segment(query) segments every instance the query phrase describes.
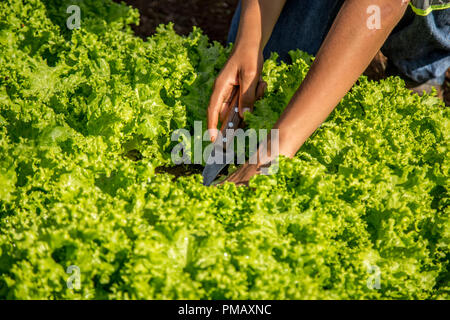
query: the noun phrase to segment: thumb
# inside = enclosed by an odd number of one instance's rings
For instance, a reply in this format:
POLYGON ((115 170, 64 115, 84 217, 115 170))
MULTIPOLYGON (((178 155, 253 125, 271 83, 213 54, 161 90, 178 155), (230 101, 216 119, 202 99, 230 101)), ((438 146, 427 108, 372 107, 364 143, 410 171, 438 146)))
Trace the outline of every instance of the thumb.
POLYGON ((261 79, 258 84, 256 92, 256 100, 257 100, 261 99, 264 95, 267 88, 267 82, 261 79))
MULTIPOLYGON (((258 83, 256 91, 256 100, 260 100, 264 95, 267 88, 267 84, 265 81, 261 80, 258 83)), ((245 114, 245 112, 251 112, 253 108, 252 106, 252 108, 248 110, 246 109, 243 110, 243 114, 245 114)))
POLYGON ((256 99, 256 92, 259 81, 259 77, 253 72, 249 72, 241 71, 239 75, 240 88, 239 109, 239 116, 243 117, 244 112, 249 111, 253 108, 253 105, 256 99))

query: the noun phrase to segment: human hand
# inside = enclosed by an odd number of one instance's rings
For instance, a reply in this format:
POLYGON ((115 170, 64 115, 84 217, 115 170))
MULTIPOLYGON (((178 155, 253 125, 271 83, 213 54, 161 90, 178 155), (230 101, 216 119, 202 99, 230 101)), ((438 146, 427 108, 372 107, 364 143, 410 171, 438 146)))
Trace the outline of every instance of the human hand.
POLYGON ((245 111, 251 112, 255 101, 259 99, 264 95, 267 85, 261 78, 261 74, 263 63, 263 56, 261 51, 250 46, 238 46, 233 51, 230 57, 214 83, 213 91, 208 108, 208 128, 212 142, 214 142, 217 136, 217 125, 219 120, 223 122, 231 103, 231 94, 234 87, 239 85, 240 90, 239 107, 239 114, 242 119, 245 111))
POLYGON ((220 184, 222 184, 226 182, 230 182, 235 184, 238 186, 242 185, 244 186, 248 186, 249 181, 253 176, 261 173, 260 168, 255 164, 250 164, 247 162, 243 165, 226 179, 220 184))

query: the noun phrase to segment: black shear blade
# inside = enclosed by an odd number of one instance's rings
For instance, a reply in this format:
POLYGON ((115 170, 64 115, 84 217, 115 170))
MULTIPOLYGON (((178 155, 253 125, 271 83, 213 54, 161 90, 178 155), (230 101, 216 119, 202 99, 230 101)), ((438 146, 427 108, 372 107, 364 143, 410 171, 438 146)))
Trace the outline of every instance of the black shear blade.
POLYGON ((221 171, 231 162, 232 158, 228 156, 226 152, 224 152, 220 146, 216 146, 212 151, 210 156, 207 161, 204 169, 202 174, 203 178, 203 184, 206 186, 210 186, 216 178, 221 171))

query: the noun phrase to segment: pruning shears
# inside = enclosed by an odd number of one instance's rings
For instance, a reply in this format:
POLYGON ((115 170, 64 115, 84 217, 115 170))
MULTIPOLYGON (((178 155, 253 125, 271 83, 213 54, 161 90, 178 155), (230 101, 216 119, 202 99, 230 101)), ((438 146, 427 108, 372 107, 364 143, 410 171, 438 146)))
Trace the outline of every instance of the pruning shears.
POLYGON ((230 107, 222 124, 220 132, 214 143, 213 148, 203 171, 203 184, 206 186, 210 186, 223 169, 234 160, 233 140, 237 129, 242 128, 243 124, 243 120, 240 116, 238 107, 239 101, 239 86, 235 86, 232 91, 230 98, 230 107))

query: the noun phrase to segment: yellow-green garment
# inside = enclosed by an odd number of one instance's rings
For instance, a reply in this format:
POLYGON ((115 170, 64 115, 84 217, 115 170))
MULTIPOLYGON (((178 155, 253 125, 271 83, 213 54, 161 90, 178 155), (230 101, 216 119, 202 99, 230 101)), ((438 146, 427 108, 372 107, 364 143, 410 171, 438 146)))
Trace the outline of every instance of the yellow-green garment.
POLYGON ((450 0, 411 0, 410 4, 413 10, 416 14, 424 16, 429 14, 430 13, 434 10, 439 10, 446 9, 450 8, 450 0))

